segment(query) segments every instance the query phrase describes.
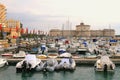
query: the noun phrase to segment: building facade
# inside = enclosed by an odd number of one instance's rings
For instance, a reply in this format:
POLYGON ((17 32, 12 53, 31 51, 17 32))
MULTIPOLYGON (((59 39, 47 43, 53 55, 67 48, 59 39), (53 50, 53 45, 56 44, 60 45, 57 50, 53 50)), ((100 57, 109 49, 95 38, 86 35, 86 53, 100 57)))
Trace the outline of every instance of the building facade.
MULTIPOLYGON (((17 20, 11 19, 10 19, 6 21, 7 28, 11 29, 10 32, 10 36, 15 36, 20 37, 21 36, 20 32, 21 32, 22 25, 21 27, 21 22, 17 20)), ((6 32, 5 30, 4 32, 6 32)))
POLYGON ((5 25, 6 21, 6 7, 2 4, 0 4, 0 25, 1 23, 3 27, 7 26, 5 25))
POLYGON ((21 25, 20 21, 12 19, 10 19, 6 21, 6 23, 7 27, 12 28, 16 28, 16 27, 20 28, 21 26, 21 25))
POLYGON ((80 23, 80 25, 77 25, 76 28, 76 36, 86 37, 90 37, 90 25, 85 25, 84 23, 80 23))
POLYGON ((50 30, 49 34, 51 34, 49 35, 55 37, 59 36, 68 37, 68 36, 77 37, 88 37, 86 38, 93 37, 114 37, 115 35, 115 30, 114 29, 110 29, 96 30, 90 30, 90 25, 85 25, 84 23, 80 23, 80 25, 76 25, 76 30, 64 30, 54 29, 50 30))

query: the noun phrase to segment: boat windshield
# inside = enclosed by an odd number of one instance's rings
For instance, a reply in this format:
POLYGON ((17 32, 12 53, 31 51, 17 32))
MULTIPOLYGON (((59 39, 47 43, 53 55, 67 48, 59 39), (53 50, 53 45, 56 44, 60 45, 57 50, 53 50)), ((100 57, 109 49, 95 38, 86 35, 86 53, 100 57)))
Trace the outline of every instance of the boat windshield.
POLYGON ((48 53, 58 53, 58 51, 56 50, 48 50, 48 53))

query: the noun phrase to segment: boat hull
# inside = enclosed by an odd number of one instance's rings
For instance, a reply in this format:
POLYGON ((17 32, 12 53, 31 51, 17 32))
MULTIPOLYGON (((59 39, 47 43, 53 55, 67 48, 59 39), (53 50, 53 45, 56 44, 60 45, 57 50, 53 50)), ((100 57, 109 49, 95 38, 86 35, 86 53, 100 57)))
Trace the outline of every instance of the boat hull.
POLYGON ((7 60, 3 59, 1 59, 0 62, 0 67, 4 67, 5 65, 9 65, 8 64, 7 60))
POLYGON ((76 63, 74 59, 71 59, 71 61, 68 59, 64 59, 66 60, 61 60, 61 61, 56 68, 56 70, 75 70, 76 68, 76 63))

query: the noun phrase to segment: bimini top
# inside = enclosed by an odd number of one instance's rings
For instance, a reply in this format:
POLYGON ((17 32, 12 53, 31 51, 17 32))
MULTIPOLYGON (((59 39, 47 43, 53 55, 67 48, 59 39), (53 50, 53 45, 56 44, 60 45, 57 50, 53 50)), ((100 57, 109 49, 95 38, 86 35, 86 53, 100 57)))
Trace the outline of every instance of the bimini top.
POLYGON ((25 61, 28 63, 32 64, 33 69, 35 67, 37 63, 37 59, 36 56, 31 54, 27 54, 25 57, 25 61))
POLYGON ((104 64, 111 64, 112 62, 108 56, 106 55, 100 57, 102 58, 100 59, 103 65, 104 64))

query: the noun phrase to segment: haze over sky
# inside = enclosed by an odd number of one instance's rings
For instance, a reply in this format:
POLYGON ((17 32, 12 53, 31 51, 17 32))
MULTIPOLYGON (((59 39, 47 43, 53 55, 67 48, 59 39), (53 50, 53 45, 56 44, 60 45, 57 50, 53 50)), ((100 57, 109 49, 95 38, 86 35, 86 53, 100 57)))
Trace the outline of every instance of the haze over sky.
MULTIPOLYGON (((69 18, 69 20, 71 24, 71 29, 75 29, 75 26, 79 24, 81 23, 79 22, 83 22, 88 25, 91 25, 91 29, 96 29, 100 30, 106 28, 108 28, 115 29, 116 33, 116 34, 120 34, 120 0, 0 0, 0 3, 4 4, 6 6, 7 10, 7 19, 13 19, 20 20, 23 24, 24 27, 28 27, 30 29, 42 30, 47 31, 53 28, 63 29, 62 28, 62 24, 67 24, 66 22, 69 18)), ((66 27, 65 25, 65 29, 68 29, 67 25, 66 27)))

